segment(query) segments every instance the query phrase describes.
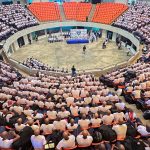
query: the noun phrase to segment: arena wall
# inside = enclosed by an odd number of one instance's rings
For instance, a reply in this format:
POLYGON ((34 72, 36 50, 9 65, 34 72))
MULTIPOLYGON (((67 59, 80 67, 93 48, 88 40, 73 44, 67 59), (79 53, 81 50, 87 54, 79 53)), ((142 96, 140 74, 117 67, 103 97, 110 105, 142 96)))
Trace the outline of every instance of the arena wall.
MULTIPOLYGON (((106 68, 100 68, 93 70, 85 70, 87 71, 81 70, 77 72, 82 73, 91 73, 91 72, 97 75, 105 74, 113 69, 117 68, 124 67, 131 64, 133 62, 138 58, 140 54, 139 50, 140 46, 140 44, 139 40, 130 33, 127 31, 108 25, 96 23, 86 22, 73 22, 69 21, 71 22, 57 22, 41 24, 37 26, 31 27, 20 31, 16 33, 7 39, 3 46, 3 49, 7 56, 8 54, 9 56, 9 51, 10 47, 13 53, 14 52, 17 50, 19 50, 19 46, 17 40, 18 38, 23 37, 24 39, 25 45, 27 45, 29 43, 27 37, 27 35, 31 36, 31 33, 37 31, 44 30, 57 27, 77 26, 89 27, 98 28, 102 29, 102 37, 105 38, 106 38, 107 32, 105 31, 112 31, 113 33, 113 35, 112 40, 115 41, 116 39, 116 35, 118 34, 125 37, 131 41, 132 42, 131 49, 133 54, 134 54, 130 59, 129 61, 123 62, 119 64, 113 65, 106 68), (136 47, 136 52, 132 47, 133 43, 136 47)), ((9 63, 11 64, 18 69, 21 70, 30 75, 32 75, 36 74, 39 70, 33 70, 26 67, 21 64, 15 60, 11 59, 9 59, 9 63)), ((54 74, 54 72, 47 72, 43 71, 44 74, 54 74)), ((57 73, 57 75, 62 75, 60 76, 67 75, 68 74, 57 73)), ((46 31, 45 34, 43 37, 46 37, 47 35, 46 31)))
MULTIPOLYGON (((28 44, 27 35, 33 32, 50 28, 59 27, 76 26, 91 27, 103 29, 102 37, 106 37, 106 31, 111 31, 115 34, 113 35, 116 36, 116 34, 119 34, 125 37, 131 41, 136 47, 136 48, 138 52, 140 43, 138 39, 134 37, 134 35, 133 34, 119 28, 108 25, 98 23, 86 22, 76 22, 70 21, 68 22, 57 22, 40 24, 40 25, 28 28, 20 31, 16 33, 7 39, 3 46, 5 51, 7 55, 8 53, 8 51, 11 46, 12 51, 15 51, 19 49, 19 44, 18 46, 17 40, 18 38, 23 37, 25 42, 25 45, 28 44)), ((113 36, 113 40, 115 40, 115 36, 114 38, 113 36)), ((134 53, 137 53, 133 51, 131 51, 134 53)), ((47 36, 46 34, 45 36, 47 36)))

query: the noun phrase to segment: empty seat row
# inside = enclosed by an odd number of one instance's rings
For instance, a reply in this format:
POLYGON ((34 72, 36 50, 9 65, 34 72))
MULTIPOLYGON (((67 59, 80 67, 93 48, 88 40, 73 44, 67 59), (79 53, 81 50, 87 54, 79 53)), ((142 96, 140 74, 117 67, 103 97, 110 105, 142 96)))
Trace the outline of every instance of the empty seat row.
POLYGON ((39 21, 52 21, 61 20, 59 9, 59 7, 56 3, 46 2, 35 2, 37 3, 32 3, 32 4, 28 6, 28 9, 37 17, 39 21))
POLYGON ((89 16, 92 6, 92 4, 90 3, 84 3, 70 2, 66 2, 68 3, 64 3, 63 6, 64 12, 67 20, 73 20, 82 21, 86 21, 86 17, 89 16))
POLYGON ((96 9, 93 16, 92 21, 93 22, 97 22, 105 24, 112 24, 113 21, 121 15, 124 11, 128 9, 128 6, 124 5, 125 4, 115 3, 101 3, 103 4, 98 4, 96 5, 96 9))

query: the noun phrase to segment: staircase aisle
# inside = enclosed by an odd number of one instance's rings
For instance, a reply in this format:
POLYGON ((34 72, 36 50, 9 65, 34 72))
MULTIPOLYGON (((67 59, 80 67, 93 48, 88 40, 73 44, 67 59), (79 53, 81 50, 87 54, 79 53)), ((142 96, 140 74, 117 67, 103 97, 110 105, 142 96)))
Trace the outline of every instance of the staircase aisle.
POLYGON ((96 4, 92 4, 92 8, 89 15, 88 20, 88 22, 91 22, 94 15, 94 13, 96 8, 96 4))
POLYGON ((59 8, 62 21, 66 21, 66 19, 63 7, 62 5, 59 5, 59 8))
MULTIPOLYGON (((137 109, 135 104, 130 104, 126 102, 123 96, 119 96, 119 97, 125 104, 127 108, 131 108, 136 114, 139 119, 141 120, 144 125, 149 124, 150 124, 150 120, 145 120, 143 117, 143 112, 142 111, 137 109)), ((110 90, 111 91, 117 94, 115 90, 113 89, 115 88, 109 88, 110 90)))

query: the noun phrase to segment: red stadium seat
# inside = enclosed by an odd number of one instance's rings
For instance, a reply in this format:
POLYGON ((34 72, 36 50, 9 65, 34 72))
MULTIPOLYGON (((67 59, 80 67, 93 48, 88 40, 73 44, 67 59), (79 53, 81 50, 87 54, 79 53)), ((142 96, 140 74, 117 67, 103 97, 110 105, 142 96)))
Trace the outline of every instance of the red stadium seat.
POLYGON ((32 3, 32 4, 28 6, 28 9, 37 17, 39 21, 55 21, 59 20, 59 21, 61 20, 59 10, 58 4, 49 2, 35 2, 37 3, 32 3))
POLYGON ((86 17, 89 16, 90 10, 91 12, 92 4, 88 3, 83 3, 71 2, 67 2, 63 4, 63 6, 65 14, 67 20, 73 20, 82 21, 86 21, 86 17))
POLYGON ((118 18, 126 9, 127 11, 128 6, 124 5, 125 4, 115 3, 101 3, 103 4, 98 4, 96 5, 96 9, 94 13, 94 15, 92 21, 93 22, 97 22, 105 24, 112 24, 112 22, 118 18))

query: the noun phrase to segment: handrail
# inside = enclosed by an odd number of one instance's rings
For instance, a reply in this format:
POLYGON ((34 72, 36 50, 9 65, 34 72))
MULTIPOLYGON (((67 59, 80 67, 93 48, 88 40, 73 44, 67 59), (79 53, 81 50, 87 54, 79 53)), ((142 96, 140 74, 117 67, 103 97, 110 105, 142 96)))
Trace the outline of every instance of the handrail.
MULTIPOLYGON (((125 67, 131 64, 131 62, 137 58, 138 55, 139 57, 139 52, 138 52, 133 56, 127 61, 126 61, 113 65, 102 68, 92 69, 82 70, 78 70, 77 73, 81 74, 85 74, 92 73, 96 74, 98 73, 99 75, 106 74, 108 72, 112 71, 112 70, 120 68, 125 67)), ((24 72, 30 75, 34 75, 38 73, 36 72, 41 72, 41 73, 49 75, 62 76, 66 76, 71 74, 71 72, 67 73, 58 72, 50 71, 35 69, 31 69, 28 67, 24 65, 20 62, 17 61, 17 60, 10 58, 9 61, 9 63, 15 67, 16 68, 23 71, 24 72)))

